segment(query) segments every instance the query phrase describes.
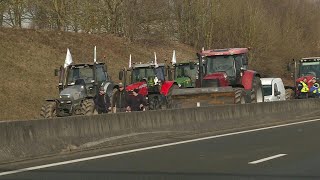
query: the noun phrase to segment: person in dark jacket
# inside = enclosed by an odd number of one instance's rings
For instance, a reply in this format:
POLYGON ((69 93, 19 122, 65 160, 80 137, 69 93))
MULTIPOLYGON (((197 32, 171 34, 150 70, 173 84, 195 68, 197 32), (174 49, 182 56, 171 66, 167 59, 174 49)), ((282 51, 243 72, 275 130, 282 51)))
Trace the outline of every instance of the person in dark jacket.
POLYGON ((95 97, 94 95, 95 110, 99 113, 97 114, 107 113, 109 113, 107 112, 111 109, 110 102, 110 98, 105 92, 103 87, 101 87, 98 94, 95 97))
POLYGON ((122 83, 119 83, 118 88, 114 90, 112 97, 112 101, 111 106, 113 110, 114 113, 119 112, 125 112, 129 110, 129 108, 127 104, 128 100, 128 94, 124 87, 122 83))
POLYGON ((139 89, 134 89, 132 93, 132 96, 129 97, 128 102, 128 106, 130 107, 130 111, 143 111, 145 106, 147 105, 146 100, 144 96, 140 94, 139 93, 139 89))

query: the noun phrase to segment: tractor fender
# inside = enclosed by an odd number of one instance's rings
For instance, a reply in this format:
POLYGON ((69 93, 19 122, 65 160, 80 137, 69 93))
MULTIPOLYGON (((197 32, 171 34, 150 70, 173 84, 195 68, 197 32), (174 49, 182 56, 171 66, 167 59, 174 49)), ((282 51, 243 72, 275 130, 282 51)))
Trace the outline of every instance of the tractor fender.
POLYGON ((260 77, 260 75, 256 72, 251 70, 247 70, 243 72, 242 79, 241 81, 243 86, 245 90, 251 90, 252 88, 253 81, 256 76, 260 77))
POLYGON ((113 92, 113 91, 116 87, 115 86, 112 82, 107 82, 103 85, 105 86, 103 87, 105 91, 108 95, 110 98, 112 96, 113 92))
POLYGON ((133 91, 135 89, 139 89, 139 94, 143 94, 141 95, 146 96, 148 95, 148 90, 147 83, 144 81, 140 81, 142 82, 138 82, 128 85, 126 88, 127 91, 133 91))
POLYGON ((161 87, 161 89, 160 93, 164 95, 164 96, 168 96, 166 95, 168 94, 170 89, 173 85, 174 84, 178 84, 173 81, 164 81, 161 87))

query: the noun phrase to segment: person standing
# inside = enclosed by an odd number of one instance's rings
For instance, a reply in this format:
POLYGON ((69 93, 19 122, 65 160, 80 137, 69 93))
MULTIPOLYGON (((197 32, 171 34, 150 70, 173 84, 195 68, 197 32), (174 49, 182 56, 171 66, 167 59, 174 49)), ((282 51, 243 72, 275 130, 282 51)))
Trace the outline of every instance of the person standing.
POLYGON ((127 104, 128 100, 128 94, 124 87, 122 83, 119 83, 118 86, 118 88, 114 90, 112 97, 112 100, 111 105, 113 113, 120 112, 126 112, 129 108, 127 104))
POLYGON ((105 92, 105 91, 103 87, 101 87, 98 94, 94 96, 95 110, 99 113, 97 114, 107 113, 109 113, 107 112, 111 109, 110 106, 110 98, 105 92))
POLYGON ((313 94, 311 96, 314 98, 319 98, 320 93, 319 84, 315 81, 313 85, 310 89, 310 92, 313 94))
POLYGON ((300 97, 301 99, 305 99, 309 97, 308 96, 309 88, 307 84, 307 80, 305 77, 302 82, 301 80, 300 83, 298 85, 298 89, 300 92, 300 97))
POLYGON ((147 105, 145 97, 143 95, 139 94, 139 89, 134 89, 132 93, 132 96, 129 97, 128 102, 128 106, 130 107, 130 111, 143 111, 145 106, 147 105))

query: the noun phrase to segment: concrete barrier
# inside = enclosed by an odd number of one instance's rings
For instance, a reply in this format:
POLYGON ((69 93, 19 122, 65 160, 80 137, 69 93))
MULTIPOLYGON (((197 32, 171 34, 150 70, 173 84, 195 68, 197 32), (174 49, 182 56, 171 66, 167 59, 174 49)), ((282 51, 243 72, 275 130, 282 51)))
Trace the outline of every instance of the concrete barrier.
POLYGON ((0 163, 3 163, 48 155, 62 153, 60 152, 78 147, 89 142, 94 142, 106 138, 119 136, 132 133, 140 133, 160 131, 183 132, 187 131, 192 132, 219 131, 224 130, 237 129, 291 120, 293 121, 305 116, 319 113, 318 105, 320 101, 319 99, 310 99, 308 100, 299 100, 239 105, 222 105, 210 107, 205 107, 182 109, 125 113, 112 114, 89 116, 81 116, 61 118, 13 121, 4 121, 0 122, 0 163))

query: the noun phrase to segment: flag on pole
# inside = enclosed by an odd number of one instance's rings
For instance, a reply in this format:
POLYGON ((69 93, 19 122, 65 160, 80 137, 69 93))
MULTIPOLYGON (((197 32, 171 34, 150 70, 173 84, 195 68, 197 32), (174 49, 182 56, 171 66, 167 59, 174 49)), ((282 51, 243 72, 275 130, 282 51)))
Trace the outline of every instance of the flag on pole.
POLYGON ((175 50, 173 50, 172 64, 172 65, 176 64, 176 57, 175 50))
POLYGON ((65 68, 72 63, 72 58, 69 48, 67 48, 67 52, 65 60, 64 67, 65 68))
POLYGON ((96 64, 96 45, 94 48, 94 61, 96 64))
POLYGON ((154 56, 155 60, 154 62, 156 69, 158 66, 156 54, 156 52, 154 52, 154 56))

